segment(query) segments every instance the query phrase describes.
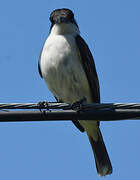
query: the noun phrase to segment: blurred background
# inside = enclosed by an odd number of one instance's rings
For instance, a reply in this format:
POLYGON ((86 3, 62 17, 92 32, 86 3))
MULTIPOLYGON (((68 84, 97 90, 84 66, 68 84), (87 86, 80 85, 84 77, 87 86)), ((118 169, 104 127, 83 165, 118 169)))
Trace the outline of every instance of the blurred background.
MULTIPOLYGON (((36 102, 45 100, 50 101, 55 101, 44 82, 40 77, 38 73, 38 60, 40 52, 45 40, 49 33, 50 24, 49 20, 49 16, 52 11, 57 8, 70 8, 75 13, 75 17, 79 26, 82 36, 86 41, 94 57, 99 78, 101 91, 101 98, 102 102, 110 103, 117 102, 124 103, 133 102, 140 103, 140 86, 139 82, 140 70, 140 1, 136 0, 123 0, 113 1, 109 0, 103 1, 92 0, 86 1, 50 0, 26 0, 22 1, 16 0, 2 0, 0 3, 0 103, 27 102, 36 102)), ((72 123, 64 122, 44 122, 0 123, 0 179, 5 180, 32 180, 44 180, 48 179, 52 180, 57 179, 66 180, 75 179, 86 180, 101 179, 97 174, 92 151, 86 135, 79 132, 72 123)), ((140 179, 139 173, 140 169, 140 156, 139 129, 140 121, 132 120, 127 121, 109 122, 101 122, 101 128, 104 138, 113 166, 113 174, 106 177, 106 180, 123 180, 140 179)))

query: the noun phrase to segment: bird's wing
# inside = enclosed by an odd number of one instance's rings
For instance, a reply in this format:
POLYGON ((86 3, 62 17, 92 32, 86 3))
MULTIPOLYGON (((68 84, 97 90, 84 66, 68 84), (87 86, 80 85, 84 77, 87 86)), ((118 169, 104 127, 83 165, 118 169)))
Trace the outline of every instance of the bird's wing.
MULTIPOLYGON (((73 123, 79 130, 80 131, 83 133, 85 130, 81 124, 80 124, 78 120, 72 120, 73 123)), ((63 101, 58 99, 58 98, 54 96, 57 102, 59 102, 63 103, 63 101)))
POLYGON ((41 77, 42 78, 43 78, 40 66, 40 60, 39 58, 38 65, 38 71, 41 77))
POLYGON ((38 71, 41 77, 42 78, 43 78, 40 65, 41 57, 42 52, 43 48, 42 49, 39 56, 38 65, 38 71))
POLYGON ((79 50, 79 54, 81 58, 83 67, 85 72, 90 86, 93 102, 98 103, 100 102, 100 91, 98 78, 95 65, 93 57, 88 47, 88 46, 84 40, 80 35, 78 35, 75 37, 76 43, 77 45, 79 50))

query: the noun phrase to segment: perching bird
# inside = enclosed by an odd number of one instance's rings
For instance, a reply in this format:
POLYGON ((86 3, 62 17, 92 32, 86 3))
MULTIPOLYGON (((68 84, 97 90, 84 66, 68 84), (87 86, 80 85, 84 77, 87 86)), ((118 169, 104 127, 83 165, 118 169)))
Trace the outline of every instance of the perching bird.
MULTIPOLYGON (((59 102, 72 103, 77 102, 84 98, 86 99, 86 103, 93 103, 91 102, 100 103, 100 96, 99 83, 94 62, 92 55, 86 43, 80 35, 80 32, 77 24, 74 18, 73 12, 68 9, 64 8, 62 9, 57 9, 52 12, 50 16, 51 26, 49 35, 43 47, 40 57, 38 66, 40 75, 44 79, 47 84, 49 89, 53 94, 58 101, 59 102)), ((94 153, 96 166, 99 176, 104 176, 112 173, 112 167, 101 133, 99 127, 99 121, 86 121, 81 120, 80 124, 76 124, 77 127, 83 131, 85 130, 87 134, 94 153)))

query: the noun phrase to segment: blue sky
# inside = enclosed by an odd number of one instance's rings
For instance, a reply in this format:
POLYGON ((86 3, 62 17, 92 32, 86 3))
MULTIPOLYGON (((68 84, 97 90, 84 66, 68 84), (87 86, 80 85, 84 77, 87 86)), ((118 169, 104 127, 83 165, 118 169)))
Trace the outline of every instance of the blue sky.
MULTIPOLYGON (((5 0, 0 3, 0 65, 0 81, 1 79, 0 100, 1 103, 23 102, 37 102, 43 100, 54 101, 54 98, 48 90, 44 82, 39 76, 37 69, 38 59, 43 43, 48 35, 50 26, 49 17, 50 12, 57 8, 67 7, 73 10, 82 35, 88 44, 93 54, 95 61, 100 82, 102 102, 140 102, 140 90, 139 77, 140 73, 139 69, 140 65, 140 13, 139 9, 140 5, 140 1, 136 0, 123 0, 113 1, 109 0, 103 1, 91 0, 87 1, 63 0, 59 1, 55 0, 38 0, 40 1, 26 0, 22 1, 16 0, 5 0)), ((94 160, 91 148, 86 135, 81 133, 75 128, 71 122, 30 122, 28 123, 0 123, 0 179, 5 180, 30 180, 65 179, 95 180, 102 179, 97 176, 94 160)), ((122 180, 139 179, 139 172, 140 168, 139 164, 140 160, 139 154, 140 150, 139 136, 139 121, 130 121, 104 122, 101 123, 101 128, 104 138, 113 166, 113 174, 106 177, 106 180, 122 180)))

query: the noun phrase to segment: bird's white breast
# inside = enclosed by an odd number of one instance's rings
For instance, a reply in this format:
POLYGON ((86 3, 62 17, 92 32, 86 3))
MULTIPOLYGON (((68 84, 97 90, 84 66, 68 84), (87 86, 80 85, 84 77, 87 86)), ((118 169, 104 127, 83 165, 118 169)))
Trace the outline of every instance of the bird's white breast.
POLYGON ((91 97, 89 85, 84 71, 82 66, 81 61, 75 41, 74 36, 70 34, 61 35, 51 34, 50 35, 44 45, 41 57, 40 65, 42 74, 48 86, 48 87, 55 97, 56 97, 64 102, 68 102, 71 103, 79 100, 83 98, 84 97, 86 97, 89 102, 91 99, 91 97))

